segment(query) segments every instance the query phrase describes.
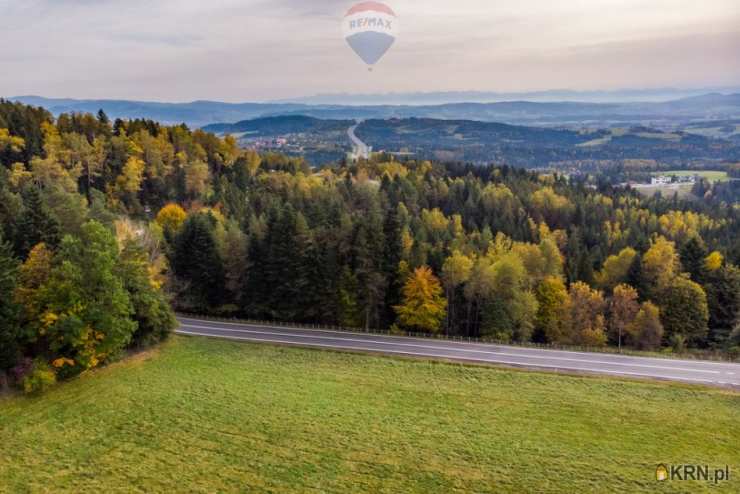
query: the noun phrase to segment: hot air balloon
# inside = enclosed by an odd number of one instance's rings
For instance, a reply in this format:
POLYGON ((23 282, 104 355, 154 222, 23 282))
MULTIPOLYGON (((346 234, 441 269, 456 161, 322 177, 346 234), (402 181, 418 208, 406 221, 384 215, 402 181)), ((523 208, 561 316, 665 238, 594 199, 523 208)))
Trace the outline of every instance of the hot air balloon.
POLYGON ((357 4, 350 8, 343 20, 343 31, 347 42, 357 55, 369 66, 373 66, 381 59, 394 43, 398 30, 398 18, 392 9, 383 3, 372 1, 365 1, 357 4))

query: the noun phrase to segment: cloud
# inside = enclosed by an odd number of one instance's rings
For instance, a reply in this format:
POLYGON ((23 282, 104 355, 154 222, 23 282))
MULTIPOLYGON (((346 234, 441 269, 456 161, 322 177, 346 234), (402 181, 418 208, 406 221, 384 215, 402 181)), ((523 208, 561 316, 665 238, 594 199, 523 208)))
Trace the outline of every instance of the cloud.
POLYGON ((50 96, 128 98, 174 100, 214 99, 234 101, 275 99, 316 93, 460 90, 522 90, 570 87, 576 89, 659 86, 739 84, 740 1, 718 0, 701 4, 692 0, 581 0, 565 2, 546 0, 426 0, 423 4, 410 0, 386 0, 400 16, 401 36, 374 72, 370 74, 342 39, 339 21, 353 1, 253 0, 0 0, 5 28, 0 34, 0 96, 34 93, 50 96))

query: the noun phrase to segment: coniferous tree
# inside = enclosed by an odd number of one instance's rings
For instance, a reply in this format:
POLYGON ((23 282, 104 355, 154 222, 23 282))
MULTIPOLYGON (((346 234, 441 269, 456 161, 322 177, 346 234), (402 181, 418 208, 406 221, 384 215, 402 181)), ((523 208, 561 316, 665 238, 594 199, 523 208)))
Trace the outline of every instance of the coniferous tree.
POLYGON ((224 274, 223 262, 219 254, 213 231, 215 219, 209 214, 201 213, 191 216, 186 220, 180 232, 175 239, 171 262, 175 276, 185 285, 180 287, 182 295, 187 304, 199 310, 206 310, 220 306, 223 302, 224 274))
POLYGON ((443 295, 443 290, 440 282, 428 267, 424 266, 415 270, 405 283, 403 290, 403 303, 395 308, 398 314, 401 325, 412 330, 436 333, 440 331, 446 314, 446 308, 447 302, 443 295))
POLYGON ((708 340, 712 346, 721 347, 726 344, 733 330, 740 322, 740 269, 734 266, 723 266, 717 270, 710 272, 707 276, 706 290, 709 313, 709 333, 708 340))
POLYGON ((372 323, 378 323, 378 308, 384 299, 387 286, 385 277, 383 275, 382 256, 384 239, 383 238, 382 223, 377 212, 372 212, 355 227, 352 253, 355 273, 359 284, 359 299, 365 311, 364 325, 365 329, 370 329, 372 323))
POLYGON ((59 222, 53 217, 44 204, 39 191, 36 187, 31 186, 24 191, 23 198, 24 208, 17 223, 16 246, 16 253, 20 258, 25 258, 33 247, 41 242, 54 249, 59 243, 61 236, 59 222))
POLYGON ((689 239, 680 250, 680 258, 684 271, 690 274, 692 280, 698 283, 703 283, 706 272, 704 265, 708 252, 702 241, 696 237, 689 239))
POLYGON ((11 246, 3 240, 2 234, 0 231, 0 371, 13 367, 16 363, 20 348, 19 308, 13 300, 13 294, 16 286, 18 263, 13 256, 11 246))
POLYGON ((386 215, 383 231, 385 239, 383 257, 383 274, 387 283, 387 289, 385 295, 385 309, 381 323, 384 326, 390 326, 395 318, 392 308, 400 302, 402 282, 399 278, 398 271, 400 263, 402 259, 403 247, 401 229, 401 225, 396 208, 391 208, 386 215))

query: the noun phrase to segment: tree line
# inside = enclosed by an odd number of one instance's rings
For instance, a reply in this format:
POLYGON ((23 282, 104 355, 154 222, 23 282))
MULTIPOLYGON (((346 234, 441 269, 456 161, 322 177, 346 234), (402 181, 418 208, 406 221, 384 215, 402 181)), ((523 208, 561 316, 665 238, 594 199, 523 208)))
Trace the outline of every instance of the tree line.
POLYGON ((173 322, 165 301, 184 311, 284 321, 489 338, 493 340, 592 346, 621 345, 647 349, 694 347, 730 350, 740 345, 740 286, 737 205, 724 202, 698 203, 669 198, 644 199, 634 192, 601 185, 595 188, 580 179, 501 166, 478 166, 397 159, 385 155, 313 169, 300 158, 240 149, 233 138, 144 120, 110 121, 104 113, 61 115, 56 120, 42 110, 0 102, 0 215, 3 237, 3 312, 12 323, 2 338, 18 342, 15 360, 40 357, 57 372, 66 367, 80 371, 151 335, 163 335, 173 322), (102 303, 95 316, 80 315, 89 299, 102 303), (55 331, 74 336, 76 341, 59 350, 55 331), (106 298, 84 291, 105 287, 106 298), (92 267, 84 260, 102 256, 92 267))
POLYGON ((166 338, 176 323, 168 298, 161 288, 163 281, 157 268, 157 240, 148 229, 129 219, 124 212, 112 207, 102 191, 90 188, 89 173, 101 164, 86 162, 79 150, 87 146, 100 159, 106 159, 108 151, 101 148, 96 136, 111 130, 104 121, 79 117, 85 122, 96 122, 92 142, 84 132, 71 134, 60 133, 64 118, 55 123, 43 110, 0 102, 0 125, 9 125, 0 129, 0 156, 4 166, 0 168, 0 377, 0 389, 11 383, 31 392, 43 390, 60 378, 65 379, 119 358, 127 349, 147 347, 166 338), (77 172, 85 169, 88 177, 77 172))

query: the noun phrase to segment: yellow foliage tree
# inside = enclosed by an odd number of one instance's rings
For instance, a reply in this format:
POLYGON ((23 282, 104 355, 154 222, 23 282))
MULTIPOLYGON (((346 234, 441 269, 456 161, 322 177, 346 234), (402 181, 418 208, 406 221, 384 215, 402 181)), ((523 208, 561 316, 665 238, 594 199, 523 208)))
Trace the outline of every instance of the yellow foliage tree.
POLYGON ((0 152, 8 149, 16 153, 21 152, 25 146, 25 142, 23 138, 11 136, 7 128, 0 128, 0 152))
POLYGON ((156 222, 161 226, 163 230, 172 233, 177 233, 187 218, 187 214, 183 208, 177 204, 171 203, 163 207, 158 213, 156 217, 156 222))
POLYGON ((655 295, 657 291, 665 287, 679 274, 680 264, 678 253, 676 251, 675 244, 660 235, 653 243, 648 251, 644 254, 642 262, 643 276, 646 281, 652 288, 650 295, 655 295))
POLYGON ((26 184, 30 183, 33 179, 33 174, 27 170, 26 166, 22 163, 15 163, 11 166, 11 170, 9 176, 9 182, 12 187, 15 191, 20 191, 26 184))
POLYGON ((205 193, 208 187, 209 171, 208 165, 203 161, 197 160, 187 164, 185 168, 185 183, 187 192, 195 198, 197 198, 205 193))
POLYGON ((19 274, 19 282, 14 293, 14 298, 15 302, 23 307, 24 313, 24 317, 28 320, 32 320, 37 319, 40 313, 40 309, 35 302, 35 295, 37 291, 47 280, 51 272, 53 253, 43 242, 35 246, 29 253, 28 257, 21 267, 19 274))
POLYGON ((628 277, 629 271, 638 253, 634 249, 627 247, 621 251, 618 255, 610 256, 605 262, 602 270, 595 275, 596 284, 601 288, 607 290, 611 290, 617 285, 626 281, 628 277))
POLYGON ((403 304, 394 307, 399 317, 399 321, 405 327, 435 333, 440 331, 442 322, 445 318, 447 301, 444 297, 442 287, 438 278, 434 275, 429 267, 423 266, 414 271, 408 279, 403 289, 403 304))
POLYGON ((585 283, 577 282, 570 286, 568 304, 566 312, 566 327, 569 334, 567 343, 585 346, 605 346, 607 339, 605 331, 606 327, 604 314, 605 304, 602 292, 594 290, 585 283))
POLYGON ((134 157, 130 157, 124 166, 122 173, 117 179, 117 184, 120 190, 130 193, 138 193, 140 190, 144 172, 145 164, 142 160, 134 157))
POLYGON ((705 268, 711 272, 719 270, 722 266, 724 262, 724 258, 720 252, 714 250, 705 260, 705 268))

